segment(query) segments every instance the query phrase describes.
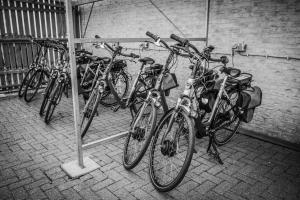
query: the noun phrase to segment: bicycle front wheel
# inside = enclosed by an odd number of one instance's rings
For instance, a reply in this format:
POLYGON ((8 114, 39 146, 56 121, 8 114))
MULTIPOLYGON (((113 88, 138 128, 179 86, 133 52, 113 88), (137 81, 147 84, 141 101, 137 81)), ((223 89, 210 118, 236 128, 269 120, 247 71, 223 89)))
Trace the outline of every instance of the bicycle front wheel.
POLYGON ((177 112, 174 110, 170 110, 172 111, 167 112, 160 121, 158 125, 151 143, 150 150, 150 156, 149 169, 150 179, 153 185, 158 191, 165 192, 169 191, 176 187, 182 180, 187 172, 193 155, 193 151, 195 139, 194 135, 193 122, 184 111, 180 110, 177 112))
POLYGON ((18 92, 18 96, 21 97, 24 95, 25 89, 28 82, 34 73, 35 69, 36 68, 30 68, 28 72, 26 74, 23 80, 22 81, 21 85, 18 92))
POLYGON ((26 85, 26 87, 24 93, 24 98, 26 102, 30 102, 35 96, 36 95, 39 88, 42 82, 44 74, 43 70, 39 69, 37 70, 36 70, 26 85))
POLYGON ((86 134, 90 126, 95 114, 97 110, 98 105, 100 100, 101 95, 98 88, 94 88, 87 102, 84 107, 83 112, 83 113, 80 125, 81 134, 81 138, 83 138, 86 134))
POLYGON ((157 110, 152 102, 144 102, 143 106, 139 109, 138 113, 131 124, 130 130, 125 141, 124 149, 123 154, 123 165, 127 170, 134 168, 140 161, 144 155, 150 143, 152 137, 156 122, 157 114, 156 116, 157 110), (136 126, 133 129, 132 126, 136 126))
POLYGON ((45 117, 45 123, 48 125, 53 115, 54 111, 56 107, 59 103, 61 99, 64 87, 64 83, 60 82, 55 87, 52 94, 51 93, 50 101, 49 101, 45 117))
POLYGON ((219 146, 223 145, 229 142, 233 137, 237 131, 240 124, 240 120, 237 113, 238 113, 236 105, 236 102, 238 98, 238 93, 236 92, 234 93, 229 94, 230 99, 229 100, 221 99, 217 108, 217 110, 212 122, 212 128, 216 129, 216 133, 215 131, 214 136, 215 143, 219 146))
POLYGON ((46 107, 49 100, 50 95, 54 87, 56 80, 56 78, 50 78, 50 80, 46 88, 44 93, 44 97, 40 108, 39 114, 42 115, 43 115, 46 107))

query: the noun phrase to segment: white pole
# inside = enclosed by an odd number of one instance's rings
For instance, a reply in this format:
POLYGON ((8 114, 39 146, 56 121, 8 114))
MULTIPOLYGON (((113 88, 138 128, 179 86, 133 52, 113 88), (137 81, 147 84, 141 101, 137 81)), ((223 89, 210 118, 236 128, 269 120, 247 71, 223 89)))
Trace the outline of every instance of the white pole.
POLYGON ((76 62, 75 58, 74 37, 73 26, 72 5, 72 1, 68 0, 65 0, 66 14, 66 19, 68 40, 69 54, 69 58, 71 70, 72 93, 73 101, 74 122, 77 145, 78 163, 78 165, 82 168, 84 168, 83 161, 82 146, 82 142, 80 133, 79 116, 79 109, 78 92, 77 77, 76 62))
POLYGON ((209 25, 209 21, 210 7, 210 0, 207 0, 206 3, 206 47, 208 44, 208 39, 209 25))

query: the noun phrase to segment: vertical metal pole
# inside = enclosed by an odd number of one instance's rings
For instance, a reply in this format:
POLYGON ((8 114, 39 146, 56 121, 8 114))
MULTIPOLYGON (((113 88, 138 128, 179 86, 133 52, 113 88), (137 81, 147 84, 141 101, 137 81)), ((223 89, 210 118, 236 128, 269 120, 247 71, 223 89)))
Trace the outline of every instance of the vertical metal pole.
POLYGON ((67 31, 68 35, 67 34, 68 39, 69 53, 69 59, 71 70, 72 93, 73 101, 74 122, 77 145, 78 163, 78 165, 82 168, 84 168, 83 161, 82 146, 82 142, 80 133, 79 116, 79 109, 78 92, 77 77, 76 62, 75 58, 74 37, 73 26, 72 5, 72 1, 68 0, 65 0, 66 14, 67 31))
POLYGON ((208 44, 208 39, 209 25, 209 21, 210 7, 210 0, 207 0, 206 3, 206 47, 208 44))

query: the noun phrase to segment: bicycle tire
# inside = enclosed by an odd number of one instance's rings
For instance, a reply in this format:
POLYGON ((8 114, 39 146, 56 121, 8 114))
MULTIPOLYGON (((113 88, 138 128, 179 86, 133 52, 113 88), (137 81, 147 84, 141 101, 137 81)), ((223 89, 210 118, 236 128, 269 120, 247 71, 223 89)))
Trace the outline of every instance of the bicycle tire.
POLYGON ((36 95, 39 88, 42 82, 44 71, 40 69, 36 70, 26 85, 26 87, 24 93, 24 98, 26 102, 30 102, 35 96, 36 95), (32 93, 29 92, 29 88, 31 87, 32 91, 33 89, 32 93), (29 96, 30 93, 33 96, 29 96), (38 76, 37 78, 35 77, 38 76))
MULTIPOLYGON (((139 127, 136 128, 140 128, 135 130, 136 132, 134 133, 129 132, 127 135, 125 142, 123 153, 123 164, 124 168, 128 170, 132 169, 140 162, 147 150, 153 135, 153 131, 154 131, 157 118, 157 109, 152 102, 144 102, 145 106, 144 113, 140 113, 142 106, 139 110, 138 113, 131 124, 131 126, 133 126, 140 115, 142 115, 142 116, 148 114, 147 111, 147 106, 149 105, 151 106, 151 110, 149 114, 150 115, 151 119, 150 122, 149 131, 143 130, 146 132, 142 132, 143 128, 139 127), (132 161, 129 161, 129 157, 133 154, 129 154, 129 150, 131 145, 131 141, 140 142, 139 140, 143 141, 144 145, 143 143, 138 150, 137 155, 132 161), (140 133, 137 133, 138 129, 140 133)), ((134 156, 135 154, 137 152, 134 152, 134 156)), ((137 144, 136 142, 135 145, 137 144)), ((140 119, 141 122, 141 118, 140 119)))
POLYGON ((51 78, 46 88, 44 93, 44 97, 40 108, 39 114, 42 116, 44 113, 46 107, 49 100, 50 94, 51 94, 55 84, 56 80, 56 78, 51 78))
MULTIPOLYGON (((177 186, 182 181, 186 174, 190 165, 193 155, 193 151, 195 140, 195 136, 193 123, 192 118, 188 117, 187 113, 182 110, 177 111, 177 117, 182 116, 182 119, 184 119, 187 125, 188 133, 187 135, 181 135, 187 142, 186 156, 182 157, 184 160, 181 169, 178 170, 179 172, 176 177, 165 183, 162 183, 157 176, 159 168, 155 165, 163 164, 167 160, 163 152, 169 157, 180 156, 178 155, 182 153, 177 151, 180 149, 176 147, 180 146, 178 141, 176 145, 174 141, 165 139, 169 137, 162 132, 161 132, 164 125, 168 125, 172 115, 176 111, 173 109, 171 109, 162 117, 157 127, 153 138, 151 143, 149 157, 150 157, 149 168, 149 173, 151 182, 155 188, 157 190, 161 192, 166 192, 171 190, 177 186), (163 157, 162 162, 158 161, 154 158, 155 149, 156 145, 159 136, 162 136, 163 140, 160 144, 160 148, 158 148, 158 152, 162 153, 163 157), (170 147, 167 151, 165 147, 170 147)), ((180 132, 175 134, 174 138, 178 139, 180 132)), ((172 129, 176 121, 175 119, 170 130, 172 129)), ((177 159, 176 162, 178 163, 183 159, 177 159)), ((178 130, 184 131, 183 128, 178 130)), ((170 174, 172 171, 172 166, 171 168, 170 174)), ((169 131, 167 134, 171 133, 169 131)))
MULTIPOLYGON (((118 104, 118 102, 114 96, 110 91, 106 91, 102 96, 102 98, 100 100, 100 104, 106 107, 109 107, 114 106, 118 104)), ((129 85, 129 81, 127 75, 123 72, 122 71, 119 75, 123 77, 125 81, 124 84, 125 82, 125 88, 123 94, 118 98, 122 99, 127 94, 129 85)), ((108 89, 108 86, 107 87, 108 89)))
POLYGON ((45 121, 46 124, 49 124, 52 117, 55 109, 56 107, 59 103, 61 99, 64 87, 64 83, 63 82, 59 82, 55 87, 52 94, 51 94, 47 108, 47 109, 44 121, 45 121))
POLYGON ((81 138, 83 138, 86 134, 90 126, 95 114, 97 110, 98 105, 101 97, 101 95, 98 89, 99 88, 94 88, 94 89, 91 94, 85 106, 84 106, 82 119, 80 125, 80 130, 82 130, 81 134, 81 138), (82 127, 85 119, 87 119, 87 123, 82 127), (89 106, 92 106, 92 109, 89 109, 89 106), (94 98, 96 99, 93 99, 94 98), (93 101, 94 100, 96 101, 93 101))
POLYGON ((30 79, 32 74, 34 73, 33 71, 37 68, 32 67, 34 68, 30 68, 25 75, 24 79, 22 81, 21 85, 19 89, 18 94, 19 97, 23 97, 27 83, 30 79))
MULTIPOLYGON (((231 116, 234 120, 229 124, 216 131, 214 134, 214 140, 216 144, 216 145, 221 146, 227 144, 233 137, 237 131, 239 127, 240 123, 240 120, 237 113, 233 111, 231 112, 234 112, 232 116, 231 116), (233 125, 233 127, 229 128, 228 127, 230 126, 233 125), (229 131, 228 135, 227 133, 226 135, 226 131, 229 131)), ((212 121, 212 128, 217 127, 217 125, 218 121, 222 121, 224 117, 224 113, 223 112, 222 114, 220 109, 224 108, 224 106, 229 105, 227 100, 221 99, 218 105, 216 113, 212 121)), ((232 93, 228 95, 231 97, 232 95, 232 93)), ((237 95, 239 94, 237 93, 236 93, 237 95)))

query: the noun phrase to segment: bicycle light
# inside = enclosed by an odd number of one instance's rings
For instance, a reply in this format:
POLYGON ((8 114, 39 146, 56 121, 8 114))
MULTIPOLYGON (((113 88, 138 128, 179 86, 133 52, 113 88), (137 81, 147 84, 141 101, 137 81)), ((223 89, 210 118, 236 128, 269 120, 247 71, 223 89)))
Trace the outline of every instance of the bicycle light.
POLYGON ((158 108, 162 105, 161 104, 160 99, 155 99, 154 105, 158 108))

